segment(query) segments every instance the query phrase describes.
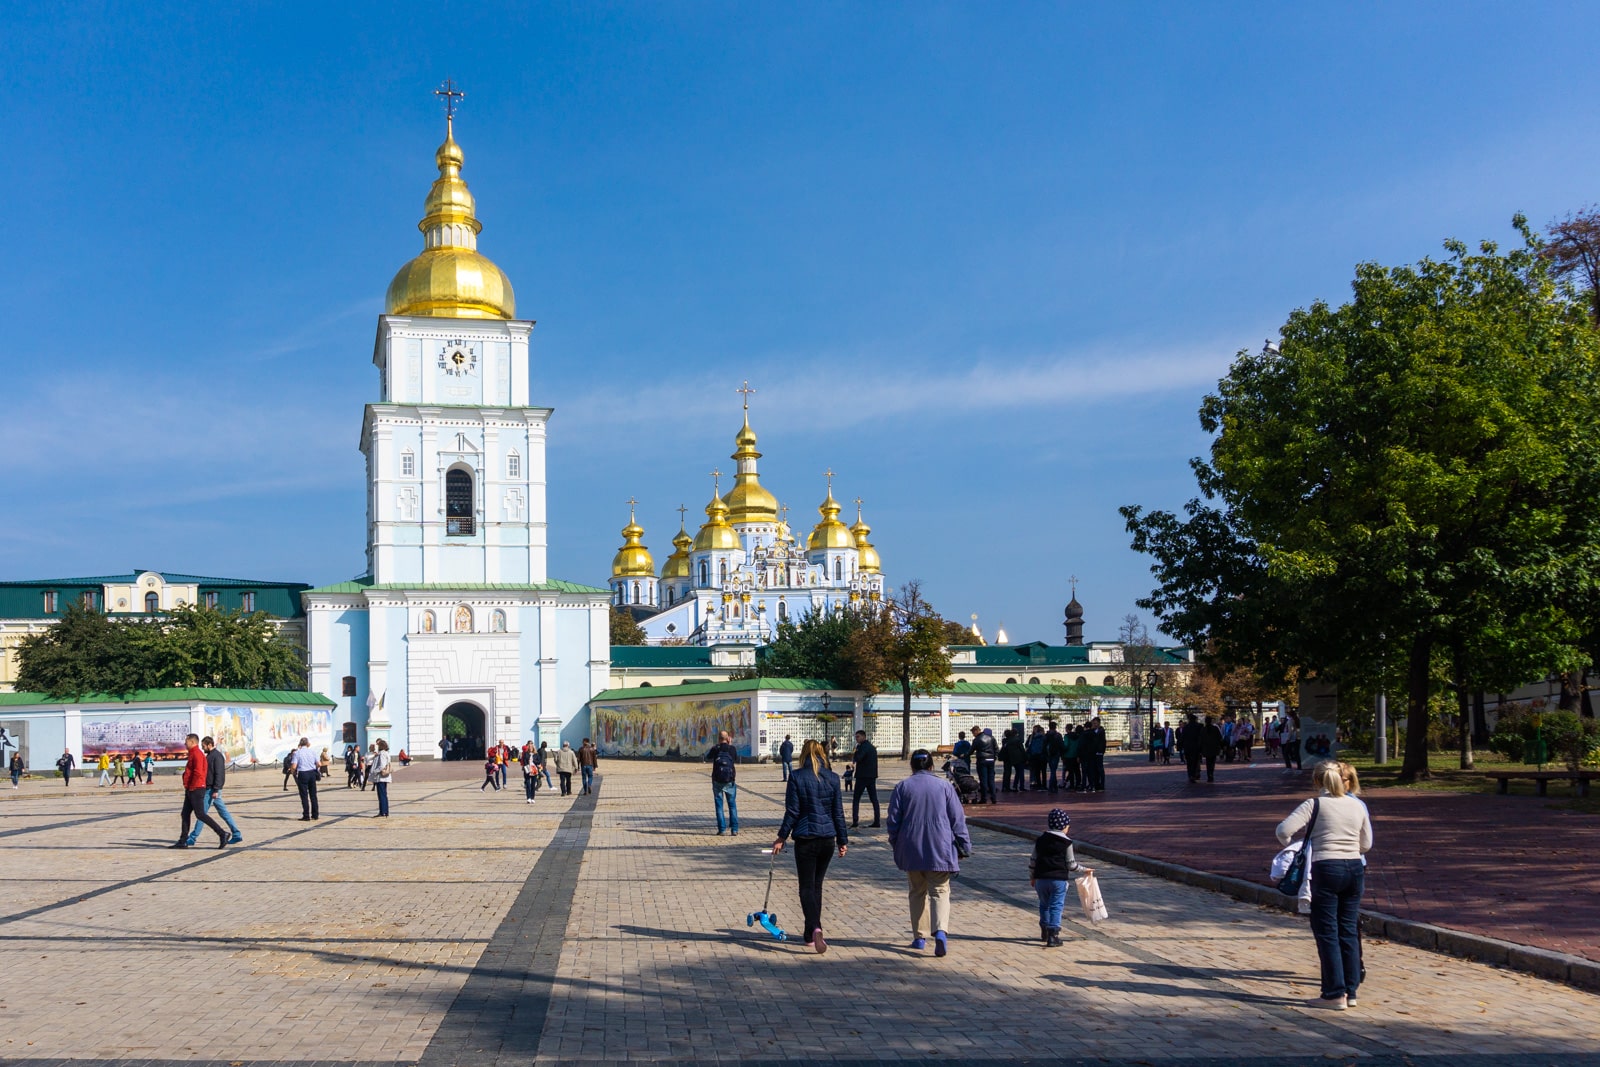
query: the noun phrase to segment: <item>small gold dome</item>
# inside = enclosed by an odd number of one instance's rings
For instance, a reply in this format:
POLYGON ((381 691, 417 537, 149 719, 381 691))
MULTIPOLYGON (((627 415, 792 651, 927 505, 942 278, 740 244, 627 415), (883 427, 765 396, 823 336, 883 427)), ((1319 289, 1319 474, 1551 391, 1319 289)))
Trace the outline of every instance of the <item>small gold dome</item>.
POLYGON ((728 522, 728 506, 720 496, 715 495, 705 509, 708 520, 700 529, 693 543, 693 550, 698 551, 716 551, 737 550, 740 546, 740 539, 728 522))
POLYGON ((435 153, 439 174, 425 202, 425 214, 418 227, 425 236, 425 250, 402 267, 391 282, 386 295, 386 314, 453 318, 510 319, 515 317, 515 298, 509 279, 493 262, 477 251, 477 237, 482 227, 475 215, 475 202, 459 172, 464 158, 459 145, 453 140, 453 125, 447 125, 447 138, 435 153))
POLYGON ((621 531, 625 542, 614 557, 612 575, 618 577, 654 576, 654 563, 650 551, 640 542, 644 531, 635 521, 630 510, 630 521, 621 531))
POLYGON ((663 564, 661 575, 662 580, 677 579, 688 579, 691 573, 689 552, 694 540, 689 536, 681 524, 680 530, 673 540, 675 550, 663 564))
POLYGON ((848 529, 838 518, 841 507, 832 496, 830 483, 826 499, 818 508, 819 512, 823 517, 810 534, 808 544, 810 551, 817 551, 855 547, 855 542, 848 529))
POLYGON ((736 437, 736 451, 731 455, 738 463, 735 485, 726 497, 730 523, 773 523, 777 521, 777 501, 774 495, 760 484, 756 464, 761 455, 755 448, 757 437, 749 426, 747 413, 744 424, 736 437))
POLYGON ((862 519, 859 504, 857 521, 850 529, 858 554, 858 568, 860 572, 874 574, 881 572, 881 562, 877 552, 868 539, 871 529, 862 519))

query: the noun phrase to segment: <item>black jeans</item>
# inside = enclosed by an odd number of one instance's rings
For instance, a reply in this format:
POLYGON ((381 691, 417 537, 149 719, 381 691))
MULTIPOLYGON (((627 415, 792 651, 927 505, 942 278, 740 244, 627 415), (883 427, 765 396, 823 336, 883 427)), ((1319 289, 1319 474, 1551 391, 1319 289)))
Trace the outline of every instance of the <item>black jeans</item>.
POLYGON ((535 797, 537 775, 525 773, 523 776, 526 799, 533 800, 535 797))
POLYGON ((1096 752, 1085 757, 1087 779, 1089 788, 1098 791, 1105 791, 1104 754, 1096 752))
POLYGON ((1207 781, 1213 781, 1217 758, 1217 754, 1208 754, 1204 757, 1207 781))
POLYGON ((296 772, 296 780, 302 805, 303 817, 311 819, 319 818, 319 813, 317 793, 317 783, 319 772, 314 770, 296 772))
POLYGON ((1190 781, 1199 781, 1202 756, 1200 752, 1196 750, 1191 750, 1186 752, 1187 773, 1190 781))
POLYGON ((995 760, 980 760, 977 764, 978 777, 980 786, 980 800, 987 799, 992 802, 997 802, 995 783, 995 760))
POLYGON ((572 791, 572 772, 567 772, 557 771, 560 788, 560 795, 570 795, 572 791))
POLYGON ((187 840, 193 824, 192 819, 196 818, 223 839, 232 836, 205 811, 206 788, 186 790, 181 822, 180 842, 187 840))
POLYGON ((873 821, 875 825, 881 821, 880 810, 875 778, 869 778, 857 777, 853 789, 852 823, 859 823, 860 804, 863 791, 867 794, 871 802, 873 810, 873 821))
POLYGON ((804 923, 804 940, 810 941, 814 932, 820 928, 823 882, 835 848, 835 838, 828 836, 794 838, 794 851, 804 923))
POLYGON ((1359 909, 1364 886, 1364 866, 1359 859, 1342 860, 1313 860, 1310 873, 1312 881, 1311 928, 1316 942, 1321 970, 1321 995, 1328 1000, 1342 995, 1355 996, 1360 982, 1361 950, 1359 935, 1359 909))

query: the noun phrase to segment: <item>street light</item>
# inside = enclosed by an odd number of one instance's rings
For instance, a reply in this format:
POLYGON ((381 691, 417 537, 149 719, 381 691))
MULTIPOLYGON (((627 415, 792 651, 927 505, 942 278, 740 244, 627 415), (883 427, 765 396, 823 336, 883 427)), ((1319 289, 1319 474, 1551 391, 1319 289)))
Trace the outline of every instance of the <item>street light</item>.
POLYGON ((1152 763, 1154 760, 1154 749, 1151 743, 1153 739, 1156 726, 1156 702, 1154 696, 1159 679, 1158 674, 1152 670, 1147 674, 1146 681, 1150 704, 1149 715, 1149 728, 1146 739, 1146 746, 1152 763))

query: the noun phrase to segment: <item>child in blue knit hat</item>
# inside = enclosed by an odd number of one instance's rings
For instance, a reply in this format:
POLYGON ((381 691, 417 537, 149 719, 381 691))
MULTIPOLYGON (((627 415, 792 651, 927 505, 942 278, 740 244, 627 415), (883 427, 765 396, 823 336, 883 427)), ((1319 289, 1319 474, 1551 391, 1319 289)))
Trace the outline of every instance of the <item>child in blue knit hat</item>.
POLYGON ((1069 880, 1082 877, 1093 871, 1076 861, 1073 843, 1067 832, 1070 826, 1070 818, 1065 810, 1055 807, 1048 814, 1048 830, 1037 838, 1029 861, 1030 881, 1038 896, 1041 940, 1047 949, 1063 945, 1060 935, 1063 909, 1069 880))

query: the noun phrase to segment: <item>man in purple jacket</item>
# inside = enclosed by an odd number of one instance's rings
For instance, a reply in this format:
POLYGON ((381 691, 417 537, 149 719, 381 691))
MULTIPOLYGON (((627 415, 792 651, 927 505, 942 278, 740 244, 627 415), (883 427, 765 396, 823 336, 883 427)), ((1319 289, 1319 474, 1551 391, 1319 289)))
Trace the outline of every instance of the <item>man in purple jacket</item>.
POLYGON ((925 949, 928 934, 930 904, 936 956, 946 956, 950 901, 950 878, 959 871, 959 858, 970 855, 970 839, 958 794, 950 783, 932 773, 933 759, 928 750, 920 749, 912 754, 910 762, 913 773, 894 788, 889 801, 886 828, 897 867, 907 873, 914 949, 925 949))

